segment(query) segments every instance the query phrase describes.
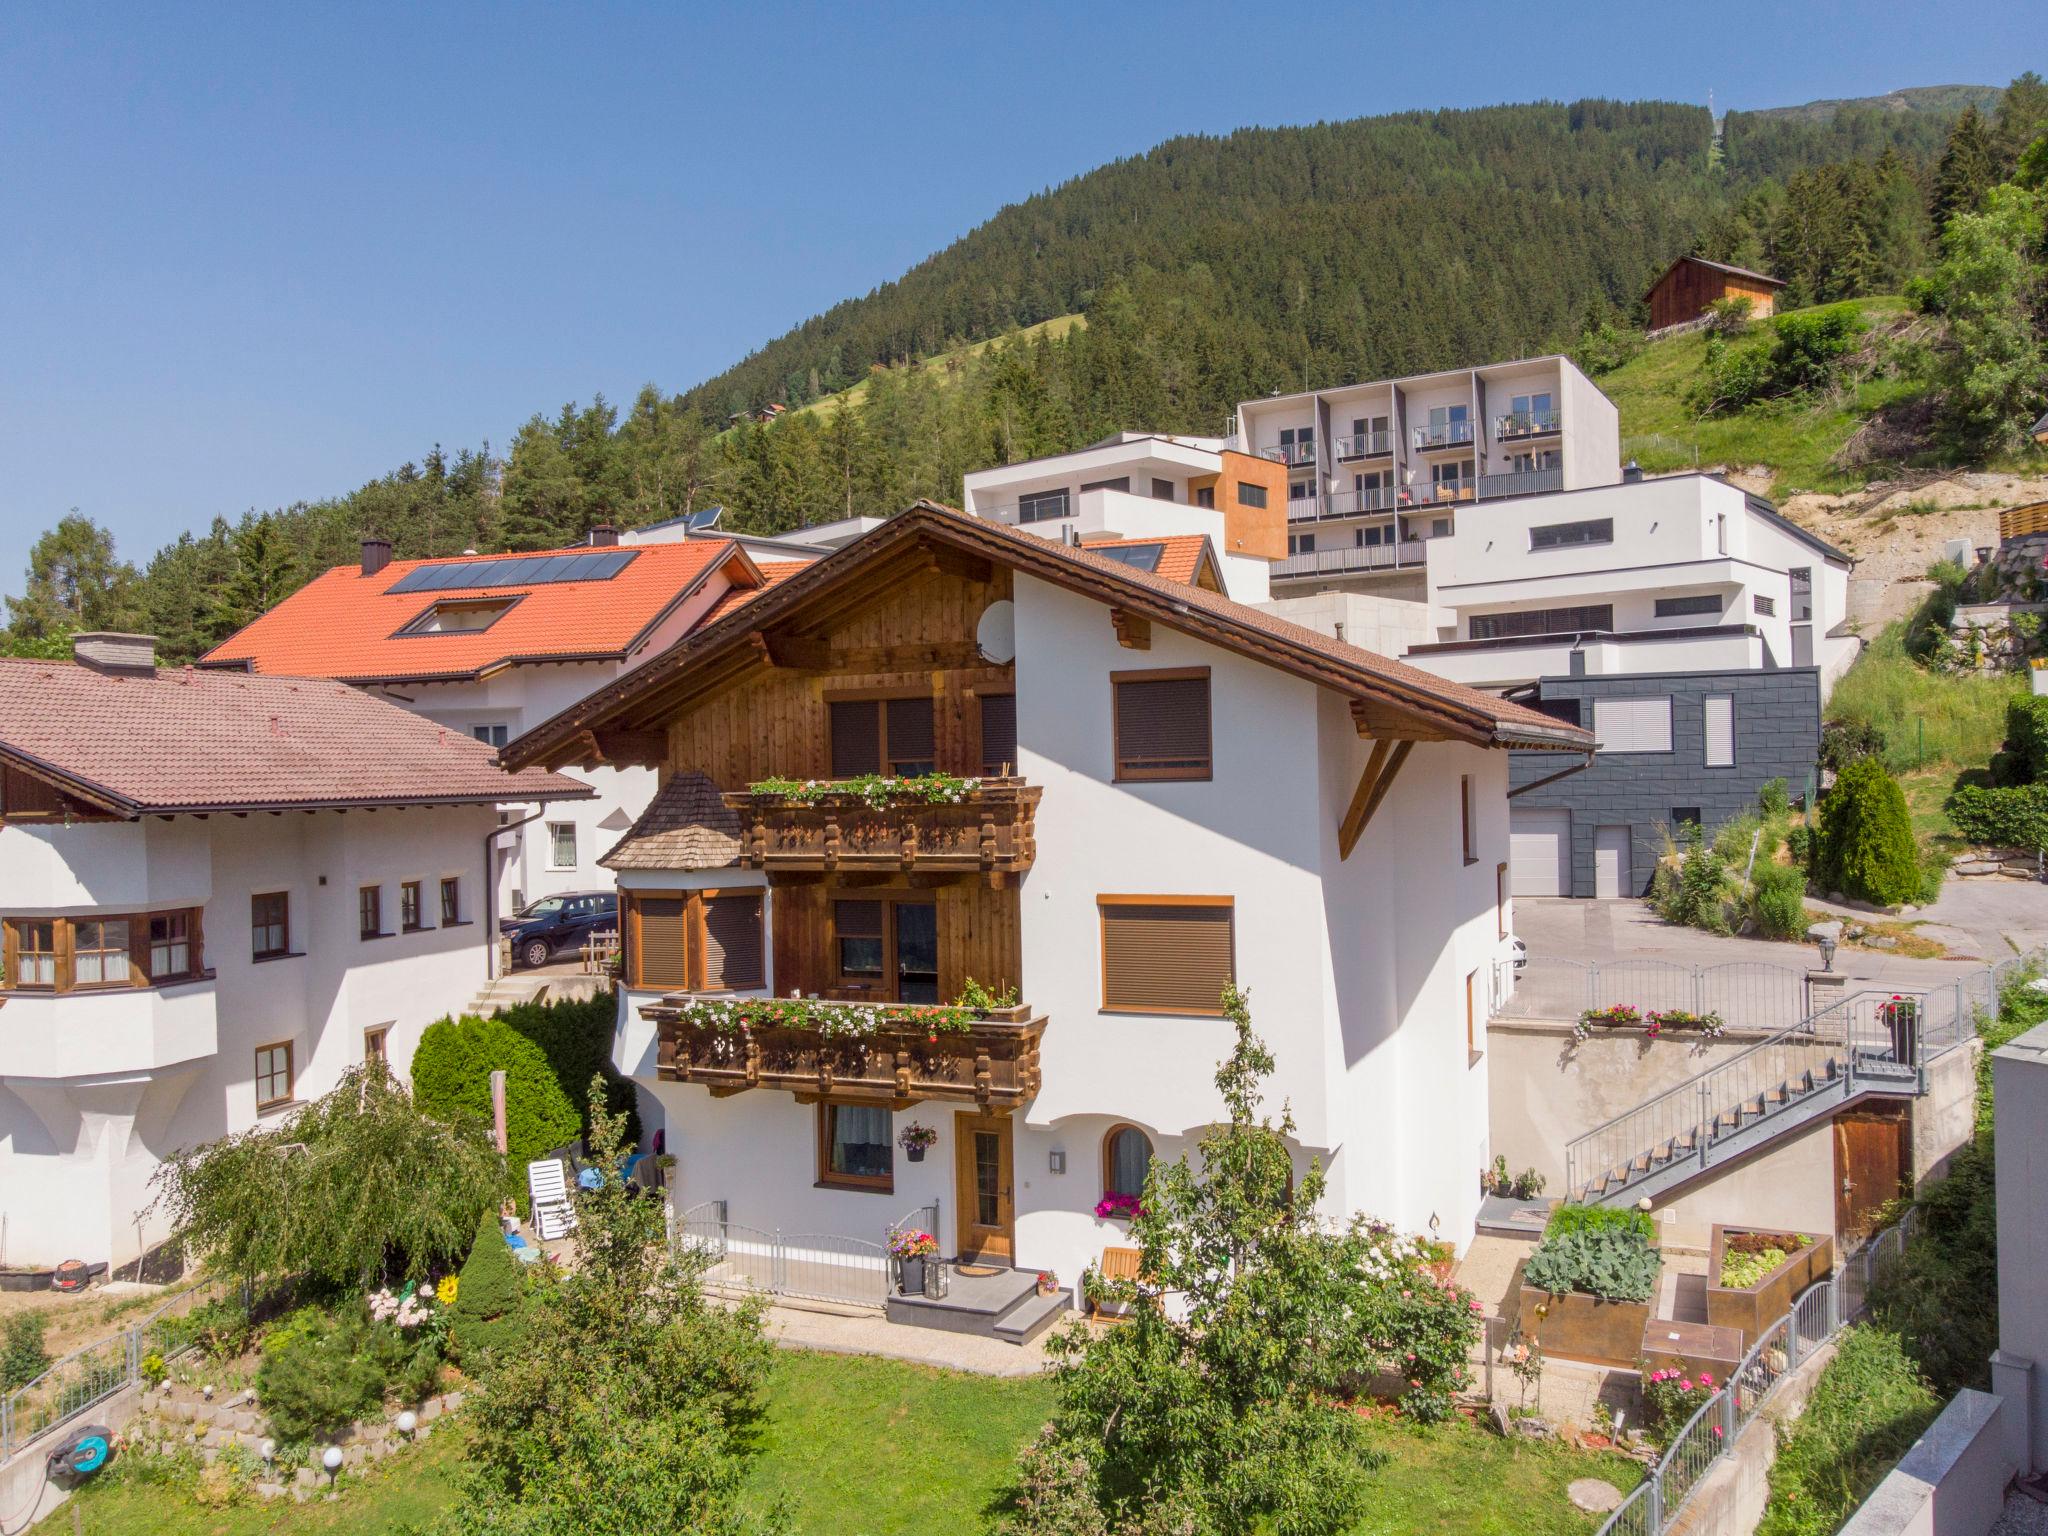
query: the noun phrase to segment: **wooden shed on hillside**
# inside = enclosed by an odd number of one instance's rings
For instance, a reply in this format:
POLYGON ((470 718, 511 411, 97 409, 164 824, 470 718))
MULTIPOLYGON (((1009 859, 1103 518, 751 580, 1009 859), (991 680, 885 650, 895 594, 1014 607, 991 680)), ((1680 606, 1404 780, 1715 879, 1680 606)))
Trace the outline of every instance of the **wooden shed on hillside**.
POLYGON ((1751 318, 1765 318, 1774 312, 1776 294, 1785 286, 1782 281, 1761 273, 1688 255, 1677 259, 1647 292, 1652 333, 1694 321, 1705 315, 1711 304, 1724 298, 1741 297, 1751 300, 1751 318))

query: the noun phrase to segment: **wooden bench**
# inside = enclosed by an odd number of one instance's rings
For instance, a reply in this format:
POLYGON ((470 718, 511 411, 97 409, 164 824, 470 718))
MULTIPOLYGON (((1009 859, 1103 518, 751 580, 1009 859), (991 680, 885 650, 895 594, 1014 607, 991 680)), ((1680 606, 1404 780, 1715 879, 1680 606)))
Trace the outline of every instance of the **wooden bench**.
MULTIPOLYGON (((1107 1247, 1103 1250, 1098 1266, 1098 1272, 1103 1281, 1127 1281, 1135 1283, 1140 1277, 1141 1251, 1135 1248, 1107 1247)), ((1094 1316, 1103 1317, 1099 1300, 1091 1299, 1089 1304, 1094 1316)))

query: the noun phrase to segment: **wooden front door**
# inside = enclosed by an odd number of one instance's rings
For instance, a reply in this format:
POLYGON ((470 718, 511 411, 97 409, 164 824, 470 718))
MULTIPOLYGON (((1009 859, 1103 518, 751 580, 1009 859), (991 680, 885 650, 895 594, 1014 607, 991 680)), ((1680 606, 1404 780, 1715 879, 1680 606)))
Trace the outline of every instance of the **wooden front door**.
POLYGON ((1868 1234, 1874 1209, 1906 1192, 1910 1174, 1909 1122, 1902 1109, 1891 1106, 1847 1109, 1834 1119, 1834 1170, 1836 1182, 1836 1230, 1838 1243, 1846 1244, 1868 1234))
POLYGON ((1012 1121, 1008 1115, 985 1115, 977 1111, 958 1111, 955 1126, 959 1256, 1009 1264, 1014 1257, 1014 1206, 1012 1121))

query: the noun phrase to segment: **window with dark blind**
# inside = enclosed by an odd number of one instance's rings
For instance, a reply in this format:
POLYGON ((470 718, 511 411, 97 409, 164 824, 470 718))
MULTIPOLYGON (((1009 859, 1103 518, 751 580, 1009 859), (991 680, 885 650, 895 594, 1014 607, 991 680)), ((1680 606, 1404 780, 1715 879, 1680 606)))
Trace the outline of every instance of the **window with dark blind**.
POLYGON ((875 701, 835 701, 829 705, 831 776, 840 778, 880 772, 880 715, 875 701))
POLYGON ((628 893, 634 985, 647 989, 688 987, 686 899, 679 895, 658 896, 628 893))
POLYGON ((1102 931, 1103 1010, 1107 1011, 1198 1015, 1220 1015, 1223 988, 1233 980, 1233 907, 1229 898, 1101 897, 1098 902, 1102 931))
POLYGON ((871 899, 840 899, 833 903, 833 920, 837 973, 843 979, 879 982, 884 974, 884 903, 871 899))
POLYGON ((885 749, 888 773, 901 777, 931 775, 935 766, 933 703, 929 697, 895 699, 885 701, 885 749))
POLYGON ((702 985, 704 990, 748 990, 765 985, 763 898, 758 890, 726 894, 707 895, 703 902, 705 950, 702 985))
POLYGON ((1208 668, 1112 674, 1114 701, 1115 778, 1127 781, 1206 780, 1212 777, 1210 681, 1208 668))
POLYGON ((252 938, 252 959, 262 959, 284 956, 289 951, 289 900, 286 892, 255 894, 251 898, 252 938))
POLYGON ((1016 704, 1014 694, 985 694, 980 697, 981 771, 984 776, 996 776, 1006 772, 1015 773, 1017 760, 1016 704))
POLYGON ((928 695, 881 699, 837 700, 829 701, 830 776, 840 778, 882 773, 903 777, 925 776, 935 770, 934 704, 928 695))

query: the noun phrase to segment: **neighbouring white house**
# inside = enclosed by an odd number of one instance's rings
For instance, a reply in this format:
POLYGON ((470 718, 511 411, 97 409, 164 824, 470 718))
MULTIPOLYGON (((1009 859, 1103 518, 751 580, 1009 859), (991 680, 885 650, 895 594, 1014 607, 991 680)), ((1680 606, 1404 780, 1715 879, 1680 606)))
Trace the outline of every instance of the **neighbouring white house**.
POLYGON ((0 660, 0 1231, 7 1265, 129 1261, 168 1235, 163 1217, 146 1218, 150 1179, 168 1151, 260 1125, 331 1088, 346 1067, 379 1055, 403 1078, 423 1027, 467 1002, 486 981, 493 947, 482 910, 500 801, 556 805, 591 792, 564 775, 504 772, 488 747, 355 689, 325 680, 155 668, 149 636, 79 635, 75 661, 0 660))
MULTIPOLYGON (((739 539, 676 527, 669 538, 626 545, 611 528, 596 529, 589 546, 527 554, 393 561, 386 540, 366 540, 361 563, 325 572, 208 653, 202 667, 336 678, 497 748, 586 693, 647 660, 715 612, 760 590, 819 551, 793 544, 758 562, 739 539)), ((545 895, 609 888, 611 879, 595 860, 647 808, 655 777, 643 768, 593 763, 576 770, 594 794, 579 803, 504 806, 499 870, 489 896, 497 914, 511 912, 545 895)))
MULTIPOLYGON (((1153 1159, 1179 1156, 1222 1112, 1212 1075, 1232 1043, 1220 996, 1234 982, 1277 1060, 1268 1107, 1292 1111, 1297 1160, 1328 1169, 1330 1214, 1364 1212, 1462 1246, 1473 1231, 1488 1143, 1486 980, 1512 928, 1507 884, 1509 748, 1573 760, 1592 745, 1583 730, 1262 613, 1199 579, 1214 568, 1165 544, 1156 563, 1126 559, 1132 540, 1091 548, 923 502, 691 634, 507 745, 510 766, 632 761, 660 775, 661 791, 606 860, 621 886, 625 952, 616 1064, 643 1087, 643 1113, 677 1159, 672 1192, 683 1217, 715 1207, 726 1242, 781 1231, 875 1244, 899 1220, 933 1221, 944 1252, 1056 1274, 1063 1292, 1130 1235, 1123 1219, 1153 1159)), ((1028 1337, 1062 1301, 994 1326, 1028 1337)))

